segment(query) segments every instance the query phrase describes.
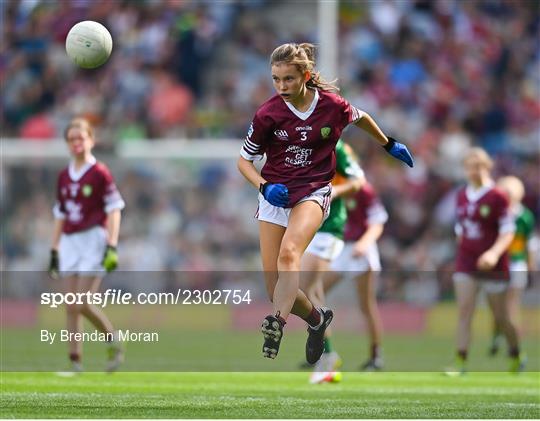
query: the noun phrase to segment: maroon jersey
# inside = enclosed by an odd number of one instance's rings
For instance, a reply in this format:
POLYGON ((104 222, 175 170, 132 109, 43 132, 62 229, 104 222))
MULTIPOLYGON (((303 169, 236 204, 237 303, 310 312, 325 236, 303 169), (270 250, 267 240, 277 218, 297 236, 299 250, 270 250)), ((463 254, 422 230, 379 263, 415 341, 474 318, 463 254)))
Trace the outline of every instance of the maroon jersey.
POLYGON ((347 211, 347 221, 345 226, 344 239, 345 242, 351 242, 359 240, 370 225, 377 224, 383 224, 388 220, 388 215, 375 190, 369 183, 365 183, 363 187, 351 198, 346 201, 347 211))
POLYGON ((503 192, 490 185, 474 191, 470 185, 460 190, 457 196, 457 214, 456 233, 459 237, 459 241, 456 258, 456 272, 473 273, 477 276, 489 277, 491 279, 508 279, 508 256, 506 251, 501 257, 498 263, 491 271, 480 273, 477 264, 478 258, 494 244, 499 234, 511 232, 515 230, 513 218, 509 210, 509 201, 503 192))
POLYGON ((269 183, 281 183, 287 186, 290 198, 288 207, 293 207, 300 199, 331 182, 335 172, 335 146, 343 130, 348 124, 356 122, 363 116, 363 112, 352 106, 344 99, 336 94, 324 91, 315 90, 315 97, 309 109, 305 112, 298 111, 289 103, 284 101, 279 95, 275 95, 263 104, 256 113, 249 130, 241 151, 241 156, 248 160, 260 160, 266 153, 267 159, 261 173, 269 183))
POLYGON ((115 209, 120 209, 124 208, 124 202, 117 189, 109 169, 104 164, 93 160, 84 165, 80 170, 76 171, 72 163, 59 174, 57 186, 57 201, 53 211, 56 218, 64 220, 63 232, 68 234, 85 230, 97 225, 105 225, 107 213, 115 209))

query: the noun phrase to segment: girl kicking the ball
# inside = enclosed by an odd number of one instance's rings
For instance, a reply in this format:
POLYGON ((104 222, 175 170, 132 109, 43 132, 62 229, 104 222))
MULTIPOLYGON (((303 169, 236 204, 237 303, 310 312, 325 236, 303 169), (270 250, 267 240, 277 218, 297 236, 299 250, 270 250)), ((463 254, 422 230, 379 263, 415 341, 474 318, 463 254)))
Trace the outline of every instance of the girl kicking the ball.
POLYGON ((276 94, 258 108, 241 150, 238 165, 239 170, 250 183, 259 190, 259 206, 256 214, 259 224, 261 254, 267 292, 274 311, 263 320, 262 331, 264 338, 263 357, 276 358, 287 319, 292 312, 308 323, 308 337, 306 345, 306 359, 308 363, 316 363, 323 351, 324 332, 334 316, 329 308, 316 308, 299 287, 300 259, 328 213, 331 194, 331 181, 335 172, 335 146, 344 128, 351 123, 366 131, 393 156, 413 166, 412 157, 405 146, 384 134, 370 116, 351 105, 335 92, 337 88, 323 79, 315 69, 314 45, 288 43, 275 48, 270 58, 271 74, 276 94), (265 154, 267 159, 260 174, 252 161, 261 160, 265 154))

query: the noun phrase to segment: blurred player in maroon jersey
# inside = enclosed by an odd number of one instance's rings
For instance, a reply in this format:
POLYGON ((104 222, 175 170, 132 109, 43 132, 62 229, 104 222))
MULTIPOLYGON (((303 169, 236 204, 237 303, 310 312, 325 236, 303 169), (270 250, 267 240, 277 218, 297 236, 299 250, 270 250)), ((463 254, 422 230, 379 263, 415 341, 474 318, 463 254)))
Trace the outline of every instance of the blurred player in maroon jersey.
POLYGON ((333 317, 332 311, 326 308, 316 308, 299 288, 300 258, 328 213, 331 191, 330 183, 335 173, 335 146, 344 128, 352 123, 369 133, 392 155, 412 166, 414 161, 405 146, 391 138, 387 138, 370 116, 359 110, 334 92, 335 86, 325 81, 314 69, 314 46, 310 44, 290 44, 276 48, 270 58, 272 80, 277 93, 263 104, 256 113, 242 148, 237 167, 250 183, 259 189, 259 206, 256 216, 259 221, 261 256, 268 295, 273 304, 274 312, 263 320, 262 329, 264 338, 263 356, 274 359, 278 352, 284 325, 291 312, 309 323, 306 347, 306 361, 314 364, 322 355, 324 331, 333 317), (262 159, 265 153, 268 158, 260 174, 252 161, 262 159))
MULTIPOLYGON (((87 120, 78 118, 71 121, 65 131, 65 137, 72 159, 68 167, 60 172, 57 185, 57 201, 53 210, 55 219, 49 272, 54 279, 60 276, 66 280, 66 292, 78 293, 94 292, 98 291, 104 273, 116 269, 118 259, 116 251, 118 240, 121 216, 124 202, 117 189, 109 169, 92 155, 94 144, 93 129, 87 120)), ((101 309, 90 303, 67 305, 67 328, 69 332, 79 332, 83 331, 82 316, 86 317, 100 332, 106 333, 109 340, 109 356, 107 371, 115 371, 123 359, 123 352, 110 321, 101 309)), ((82 342, 78 341, 69 341, 69 354, 73 372, 81 371, 82 342)))
POLYGON ((457 215, 456 232, 458 239, 454 284, 459 313, 459 319, 457 335, 457 350, 455 370, 449 370, 448 374, 463 374, 466 370, 466 361, 470 342, 471 326, 478 291, 483 287, 495 319, 506 337, 510 348, 509 353, 511 360, 510 371, 518 371, 524 368, 525 359, 520 353, 517 331, 510 319, 506 302, 506 292, 509 285, 509 266, 507 250, 514 236, 515 227, 513 217, 509 211, 509 200, 503 192, 496 188, 490 174, 494 163, 482 148, 472 148, 463 161, 468 185, 458 192, 457 201, 457 215))

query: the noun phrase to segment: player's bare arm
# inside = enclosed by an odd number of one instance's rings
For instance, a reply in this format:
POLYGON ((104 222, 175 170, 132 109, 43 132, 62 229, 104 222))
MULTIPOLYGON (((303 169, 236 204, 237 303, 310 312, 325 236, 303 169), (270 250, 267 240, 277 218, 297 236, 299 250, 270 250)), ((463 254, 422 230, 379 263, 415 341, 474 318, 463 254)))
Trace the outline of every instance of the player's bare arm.
POLYGON ((391 137, 387 137, 378 126, 374 120, 368 114, 364 112, 361 118, 355 122, 355 125, 369 134, 392 156, 406 163, 410 167, 414 167, 414 161, 412 156, 405 145, 391 137))
POLYGON ((253 162, 242 157, 239 157, 237 164, 237 167, 240 172, 252 185, 258 189, 260 185, 266 183, 266 180, 262 177, 257 169, 254 165, 253 162))
POLYGON ((537 268, 535 257, 535 253, 534 252, 530 246, 528 246, 527 253, 527 267, 529 272, 533 272, 538 269, 537 268))
POLYGON ((107 218, 106 227, 107 231, 108 245, 115 247, 117 247, 119 234, 121 218, 121 209, 115 209, 108 213, 107 218))
POLYGON ((355 244, 353 255, 355 257, 359 257, 365 255, 369 247, 373 244, 379 239, 383 232, 384 228, 384 224, 380 223, 376 223, 369 226, 364 234, 355 244))
POLYGON ((59 243, 62 232, 64 221, 63 219, 56 219, 54 220, 53 233, 51 247, 52 250, 58 250, 59 243))
POLYGON ((369 114, 365 113, 364 114, 361 119, 354 124, 361 129, 365 131, 370 135, 382 146, 388 145, 389 140, 369 114))
POLYGON ((477 265, 478 269, 483 270, 489 270, 495 267, 501 256, 508 248, 514 236, 513 232, 508 233, 503 233, 498 236, 495 242, 492 247, 485 252, 478 258, 477 265))
POLYGON ((333 186, 332 189, 332 200, 335 198, 345 196, 351 193, 354 193, 361 189, 364 184, 365 184, 366 180, 364 176, 360 177, 357 177, 349 179, 345 183, 333 186))

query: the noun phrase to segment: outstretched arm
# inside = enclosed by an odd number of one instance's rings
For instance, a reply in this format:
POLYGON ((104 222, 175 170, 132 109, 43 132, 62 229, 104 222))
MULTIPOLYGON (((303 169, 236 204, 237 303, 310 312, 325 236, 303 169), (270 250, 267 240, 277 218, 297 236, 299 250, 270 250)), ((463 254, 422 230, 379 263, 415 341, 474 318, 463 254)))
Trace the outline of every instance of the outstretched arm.
POLYGON ((376 123, 369 114, 365 113, 355 124, 356 126, 365 131, 373 137, 383 147, 388 144, 388 139, 376 123))
POLYGON ((388 153, 398 159, 406 163, 408 166, 413 167, 414 163, 412 156, 405 145, 390 137, 385 136, 385 135, 368 113, 364 113, 364 115, 354 124, 358 127, 365 131, 378 141, 378 143, 385 148, 388 153))

